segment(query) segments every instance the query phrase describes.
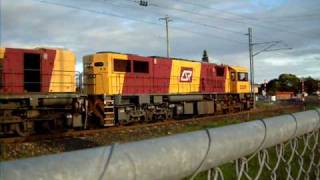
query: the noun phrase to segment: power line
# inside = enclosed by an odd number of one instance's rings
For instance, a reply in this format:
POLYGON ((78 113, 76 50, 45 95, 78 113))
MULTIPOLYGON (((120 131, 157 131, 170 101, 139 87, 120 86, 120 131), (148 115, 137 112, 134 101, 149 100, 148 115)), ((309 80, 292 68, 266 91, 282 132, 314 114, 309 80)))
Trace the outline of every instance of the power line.
MULTIPOLYGON (((207 37, 208 36, 215 38, 221 39, 230 42, 228 43, 241 44, 247 43, 246 42, 224 37, 216 35, 209 33, 205 33, 197 31, 190 31, 189 29, 185 28, 180 28, 176 26, 174 26, 174 29, 177 29, 183 31, 200 36, 202 35, 207 37)), ((188 23, 198 25, 209 28, 212 28, 216 30, 220 30, 224 32, 226 32, 224 28, 216 27, 215 27, 212 25, 205 24, 196 22, 194 21, 183 19, 179 17, 174 17, 176 16, 172 17, 176 20, 180 20, 179 21, 188 23)), ((112 3, 108 3, 114 6, 116 6, 122 8, 127 8, 136 9, 136 5, 135 7, 129 6, 125 6, 117 5, 112 3)), ((232 31, 231 29, 231 33, 238 34, 239 34, 243 35, 243 33, 239 31, 232 31)), ((158 13, 156 13, 160 16, 163 16, 158 13)), ((151 13, 155 13, 154 11, 151 13)))
POLYGON ((39 1, 37 2, 53 5, 63 7, 74 9, 87 12, 92 13, 103 15, 111 16, 119 18, 126 19, 139 22, 147 23, 148 24, 159 25, 161 24, 150 21, 147 21, 130 17, 118 15, 119 14, 110 13, 110 12, 94 10, 83 8, 76 6, 60 3, 54 2, 43 0, 36 0, 34 1, 39 1))
MULTIPOLYGON (((231 22, 241 24, 245 24, 249 25, 247 22, 243 21, 241 21, 224 17, 219 17, 210 15, 206 15, 198 12, 192 11, 187 10, 178 8, 170 7, 167 6, 165 7, 155 4, 151 3, 148 4, 151 6, 157 7, 159 8, 173 10, 178 11, 195 15, 205 17, 214 18, 218 18, 222 20, 231 22)), ((275 29, 279 31, 286 32, 298 35, 303 38, 307 38, 304 36, 314 37, 312 38, 317 37, 310 34, 305 34, 294 31, 281 28, 277 27, 272 27, 260 24, 256 24, 256 23, 252 25, 254 25, 258 27, 269 29, 275 29)), ((135 2, 135 0, 124 0, 126 1, 135 2)), ((250 19, 248 20, 259 21, 258 19, 257 19, 250 19)), ((241 16, 239 16, 243 18, 245 17, 241 16)), ((246 19, 248 19, 247 17, 246 19)), ((288 28, 287 26, 286 28, 288 28)))
POLYGON ((175 19, 179 19, 180 21, 189 23, 202 26, 204 27, 211 28, 218 30, 225 31, 239 35, 243 35, 243 32, 232 30, 228 29, 213 25, 204 23, 197 22, 190 20, 183 19, 181 18, 175 17, 175 19))
POLYGON ((264 21, 267 22, 273 22, 271 23, 278 22, 290 22, 305 21, 320 21, 320 15, 318 16, 311 16, 307 18, 308 17, 302 17, 298 18, 300 17, 292 18, 275 18, 277 17, 273 18, 267 19, 265 17, 264 21))
POLYGON ((250 16, 244 16, 236 13, 228 12, 230 11, 221 10, 217 8, 211 7, 213 6, 208 6, 196 3, 183 0, 174 0, 179 2, 181 3, 194 6, 206 9, 209 9, 217 11, 224 14, 228 14, 234 16, 240 17, 248 19, 256 20, 256 18, 248 17, 250 16))
MULTIPOLYGON (((74 9, 87 12, 92 13, 109 16, 130 20, 143 23, 155 25, 162 26, 162 24, 144 20, 134 18, 125 16, 123 16, 116 14, 104 11, 93 10, 79 7, 71 5, 61 3, 53 2, 45 0, 34 0, 41 3, 53 5, 63 7, 74 9)), ((175 27, 172 29, 175 29, 186 32, 196 34, 201 36, 201 34, 206 36, 210 36, 224 40, 227 42, 232 43, 244 44, 243 42, 237 41, 236 40, 218 36, 210 34, 205 34, 201 32, 196 32, 187 30, 182 28, 175 27)))
MULTIPOLYGON (((196 12, 183 9, 171 7, 168 6, 164 7, 157 4, 151 3, 149 3, 148 6, 151 6, 162 9, 178 11, 186 13, 193 15, 196 15, 201 17, 210 18, 216 18, 216 19, 219 17, 214 16, 206 15, 196 12)), ((222 17, 219 18, 223 20, 226 21, 228 21, 240 24, 246 24, 246 22, 236 20, 222 17)), ((140 2, 139 1, 133 0, 121 0, 124 1, 136 3, 140 2)), ((233 31, 225 28, 221 28, 221 26, 219 29, 223 29, 227 31, 231 31, 231 32, 233 31)), ((241 32, 237 32, 235 33, 240 33, 242 35, 244 34, 241 32)), ((219 28, 215 28, 217 29, 219 28)))
MULTIPOLYGON (((218 29, 216 30, 221 30, 237 34, 242 35, 243 35, 243 32, 233 30, 217 26, 209 24, 196 22, 191 20, 187 20, 182 18, 176 17, 173 18, 178 19, 181 21, 182 21, 190 23, 195 24, 209 28, 218 29)), ((171 7, 163 7, 153 3, 148 3, 147 7, 148 6, 150 6, 158 8, 165 9, 178 10, 187 13, 193 13, 195 12, 181 9, 179 9, 171 7)), ((139 3, 140 7, 140 1, 132 0, 121 0, 124 1, 136 3, 139 3)), ((202 15, 201 13, 200 15, 202 15)))
POLYGON ((316 13, 318 14, 311 14, 297 15, 285 16, 281 16, 275 17, 277 16, 269 17, 259 17, 260 20, 265 19, 276 19, 274 18, 279 19, 290 19, 303 18, 318 17, 320 16, 320 14, 316 13))

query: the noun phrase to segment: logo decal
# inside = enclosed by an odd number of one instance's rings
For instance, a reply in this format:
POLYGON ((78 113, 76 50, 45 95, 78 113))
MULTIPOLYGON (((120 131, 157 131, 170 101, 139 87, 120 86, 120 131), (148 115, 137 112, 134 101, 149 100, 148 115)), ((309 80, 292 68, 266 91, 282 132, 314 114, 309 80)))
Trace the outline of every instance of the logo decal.
POLYGON ((192 82, 193 69, 191 68, 181 67, 180 78, 180 82, 192 82))
POLYGON ((242 90, 246 89, 247 86, 245 85, 240 85, 240 89, 242 90))

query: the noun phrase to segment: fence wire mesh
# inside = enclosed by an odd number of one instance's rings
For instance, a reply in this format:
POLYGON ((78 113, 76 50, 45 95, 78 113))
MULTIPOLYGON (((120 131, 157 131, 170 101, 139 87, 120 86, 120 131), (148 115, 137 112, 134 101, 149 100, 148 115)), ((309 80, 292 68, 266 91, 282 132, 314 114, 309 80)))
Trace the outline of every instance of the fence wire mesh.
POLYGON ((247 157, 240 158, 233 162, 223 165, 219 167, 215 167, 205 172, 203 172, 191 179, 204 179, 213 180, 236 179, 240 180, 245 179, 251 180, 266 179, 273 179, 271 180, 282 179, 290 180, 297 179, 320 179, 320 154, 319 135, 319 131, 315 131, 279 144, 273 147, 261 150, 247 157))

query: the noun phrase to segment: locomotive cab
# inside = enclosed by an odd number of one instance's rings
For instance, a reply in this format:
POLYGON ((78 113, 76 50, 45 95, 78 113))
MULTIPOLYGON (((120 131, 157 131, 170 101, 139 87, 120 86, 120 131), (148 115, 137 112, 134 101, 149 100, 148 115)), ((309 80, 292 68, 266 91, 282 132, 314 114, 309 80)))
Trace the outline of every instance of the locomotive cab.
POLYGON ((97 119, 97 124, 101 126, 115 126, 114 109, 114 101, 111 96, 123 93, 122 92, 125 74, 129 71, 131 71, 130 61, 128 61, 127 55, 122 54, 118 53, 108 52, 100 52, 95 54, 84 56, 83 60, 84 70, 85 93, 89 96, 89 111, 92 112, 94 119, 97 119))
POLYGON ((229 66, 227 69, 226 86, 226 92, 231 93, 249 93, 250 89, 250 86, 248 80, 248 70, 244 67, 233 66, 229 66))

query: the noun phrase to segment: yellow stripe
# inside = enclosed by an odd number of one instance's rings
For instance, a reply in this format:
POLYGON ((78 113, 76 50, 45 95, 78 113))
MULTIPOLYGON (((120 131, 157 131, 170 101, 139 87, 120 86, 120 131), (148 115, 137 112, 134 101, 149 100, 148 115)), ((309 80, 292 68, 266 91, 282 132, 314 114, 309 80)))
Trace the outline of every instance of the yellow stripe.
POLYGON ((54 65, 53 69, 50 83, 49 92, 75 92, 76 90, 76 84, 75 77, 76 71, 75 73, 76 60, 75 56, 71 51, 61 50, 56 50, 56 55, 54 61, 54 65))
POLYGON ((5 50, 5 48, 0 48, 0 60, 4 58, 5 50))
POLYGON ((182 93, 199 92, 200 82, 201 63, 199 62, 194 62, 175 59, 173 59, 172 62, 172 66, 170 78, 169 93, 182 93), (186 68, 192 68, 192 82, 181 82, 181 69, 185 69, 186 68))
POLYGON ((110 89, 109 94, 122 94, 124 83, 126 72, 115 72, 113 68, 114 68, 114 59, 123 60, 128 60, 128 56, 123 54, 111 54, 110 59, 110 63, 108 63, 112 66, 109 66, 108 71, 109 69, 110 79, 109 83, 110 89))
POLYGON ((90 94, 105 94, 107 95, 122 94, 126 72, 114 72, 114 59, 123 60, 128 60, 128 56, 124 54, 108 53, 101 53, 99 54, 94 54, 92 60, 93 72, 95 75, 95 77, 93 81, 94 82, 92 86, 90 94), (96 62, 103 62, 104 66, 100 66, 98 67, 94 66, 95 61, 96 62))
POLYGON ((226 69, 226 73, 225 71, 226 75, 225 88, 225 92, 228 93, 232 92, 231 91, 231 86, 230 88, 231 83, 230 76, 230 71, 228 66, 226 69))

